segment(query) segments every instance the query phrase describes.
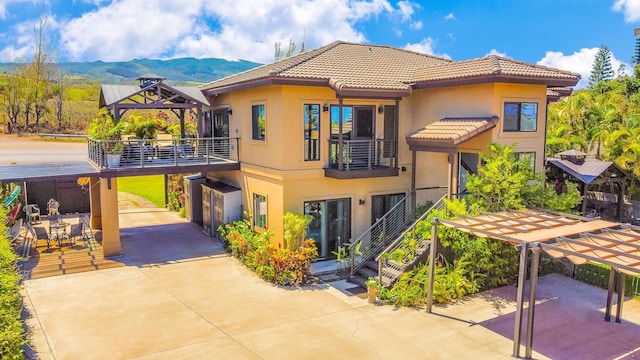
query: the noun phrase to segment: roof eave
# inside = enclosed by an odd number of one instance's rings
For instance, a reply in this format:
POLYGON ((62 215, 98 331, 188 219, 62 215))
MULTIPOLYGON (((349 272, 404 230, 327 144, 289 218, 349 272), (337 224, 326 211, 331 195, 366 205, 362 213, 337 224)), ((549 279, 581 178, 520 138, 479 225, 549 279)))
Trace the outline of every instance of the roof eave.
POLYGON ((317 79, 309 78, 288 78, 276 76, 271 76, 249 81, 231 84, 214 88, 204 89, 202 91, 205 96, 213 96, 230 92, 254 88, 263 86, 274 85, 290 85, 313 86, 328 86, 328 79, 315 78, 317 79))
POLYGON ((530 77, 492 74, 490 75, 486 75, 448 79, 418 81, 413 85, 414 89, 432 88, 452 86, 468 85, 497 82, 508 83, 535 84, 544 85, 554 87, 572 87, 576 85, 580 79, 578 78, 569 79, 544 77, 530 77))

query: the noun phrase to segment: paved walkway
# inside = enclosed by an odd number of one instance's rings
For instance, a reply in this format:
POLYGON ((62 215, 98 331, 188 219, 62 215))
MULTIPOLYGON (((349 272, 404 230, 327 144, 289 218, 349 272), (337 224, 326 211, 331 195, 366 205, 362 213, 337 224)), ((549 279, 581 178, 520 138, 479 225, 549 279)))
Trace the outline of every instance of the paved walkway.
MULTIPOLYGON (((27 322, 33 331, 34 346, 40 359, 373 359, 511 359, 515 288, 510 286, 479 294, 458 304, 434 307, 436 314, 427 314, 421 310, 369 304, 366 299, 343 290, 347 286, 342 282, 319 284, 302 289, 287 289, 267 284, 223 252, 220 244, 203 234, 197 226, 161 209, 127 211, 121 214, 123 250, 127 254, 118 258, 128 266, 117 268, 25 281, 23 293, 31 316, 27 322)), ((640 308, 635 300, 625 303, 623 324, 607 323, 602 320, 606 291, 551 274, 540 279, 534 346, 535 359, 600 359, 631 358, 640 341, 640 308)))

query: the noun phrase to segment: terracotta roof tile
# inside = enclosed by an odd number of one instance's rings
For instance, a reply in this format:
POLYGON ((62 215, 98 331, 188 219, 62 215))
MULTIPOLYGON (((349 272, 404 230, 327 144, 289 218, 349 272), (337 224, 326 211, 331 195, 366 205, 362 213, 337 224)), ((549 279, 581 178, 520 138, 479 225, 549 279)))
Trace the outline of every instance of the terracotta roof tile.
POLYGON ((425 83, 452 80, 485 78, 493 76, 522 79, 523 83, 534 79, 540 83, 557 86, 574 85, 581 78, 578 74, 526 63, 496 56, 457 62, 446 59, 388 46, 358 44, 338 41, 320 48, 202 85, 201 89, 210 94, 221 93, 238 88, 256 86, 272 83, 313 84, 329 86, 339 93, 351 91, 386 91, 405 96, 410 93, 416 82, 425 83))
POLYGON ((489 76, 532 78, 546 79, 553 83, 553 79, 574 81, 577 82, 580 78, 579 74, 524 62, 494 55, 490 55, 485 57, 424 68, 418 70, 414 75, 413 81, 422 82, 447 80, 489 76))
POLYGON ((455 146, 476 136, 496 126, 499 120, 497 116, 491 117, 445 118, 432 123, 406 136, 407 142, 411 145, 445 147, 450 147, 455 146))
POLYGON ((402 90, 410 91, 410 83, 415 70, 423 67, 452 62, 450 60, 388 46, 355 44, 338 41, 323 47, 234 75, 203 85, 202 90, 214 89, 268 78, 291 79, 323 80, 337 91, 345 89, 379 89, 402 90))

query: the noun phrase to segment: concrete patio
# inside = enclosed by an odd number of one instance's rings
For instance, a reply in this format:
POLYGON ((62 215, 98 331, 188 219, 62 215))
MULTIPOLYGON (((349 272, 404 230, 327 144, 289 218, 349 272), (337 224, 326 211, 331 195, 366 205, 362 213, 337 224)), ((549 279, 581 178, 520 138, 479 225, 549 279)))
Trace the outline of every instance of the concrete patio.
MULTIPOLYGON (((226 254, 219 243, 204 235, 198 227, 163 209, 126 210, 120 213, 123 255, 113 259, 125 263, 124 267, 30 280, 24 283, 25 306, 30 315, 27 322, 33 332, 33 343, 39 359, 343 359, 348 358, 511 359, 516 287, 509 286, 482 293, 452 305, 437 305, 433 315, 420 310, 369 304, 363 294, 355 295, 348 290, 354 286, 341 281, 318 284, 301 289, 287 289, 267 284, 226 254)), ((640 307, 637 301, 625 301, 622 324, 603 322, 606 291, 556 275, 548 275, 539 279, 533 350, 535 359, 630 359, 640 356, 640 307)))

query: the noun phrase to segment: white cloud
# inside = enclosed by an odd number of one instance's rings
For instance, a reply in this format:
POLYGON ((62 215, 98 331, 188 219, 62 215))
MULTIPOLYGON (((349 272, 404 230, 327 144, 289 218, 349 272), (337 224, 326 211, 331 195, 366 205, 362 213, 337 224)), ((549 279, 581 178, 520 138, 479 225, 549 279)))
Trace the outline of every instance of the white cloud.
POLYGON ((190 33, 193 28, 195 20, 199 14, 199 6, 197 1, 192 1, 190 6, 186 6, 179 0, 150 1, 142 2, 135 0, 116 1, 105 7, 84 14, 63 24, 61 30, 61 44, 70 59, 80 59, 112 61, 140 57, 166 55, 181 37, 190 33))
POLYGON ((423 22, 421 21, 415 21, 410 24, 409 27, 414 30, 421 30, 423 27, 423 22))
MULTIPOLYGON (((123 0, 108 2, 104 0, 82 0, 102 7, 65 22, 60 30, 61 44, 68 59, 113 61, 144 57, 156 58, 191 57, 219 57, 231 60, 244 59, 259 62, 269 62, 273 60, 275 42, 287 45, 291 39, 300 46, 303 41, 306 49, 315 48, 337 40, 356 42, 367 42, 366 37, 357 23, 386 16, 398 25, 409 22, 403 26, 413 29, 422 29, 422 23, 410 20, 419 4, 404 0, 393 5, 387 0, 266 0, 262 1, 242 0, 192 0, 187 7, 182 0, 152 0, 144 2, 137 0, 123 0)), ((395 33, 402 33, 402 27, 397 27, 395 33)))
POLYGON ((500 52, 499 51, 495 49, 491 49, 487 55, 485 56, 492 55, 496 55, 502 57, 508 57, 506 53, 500 52))
POLYGON ((0 0, 0 19, 5 19, 7 15, 7 6, 13 3, 13 4, 17 4, 23 2, 29 2, 33 0, 0 0))
POLYGON ((624 13, 625 20, 628 24, 640 20, 640 0, 616 0, 611 8, 615 11, 622 12, 624 13))
MULTIPOLYGON (((31 58, 34 52, 34 47, 36 34, 35 30, 40 27, 40 19, 31 19, 15 24, 11 29, 14 42, 2 49, 2 57, 0 60, 8 62, 28 60, 31 58)), ((54 44, 54 40, 48 36, 56 33, 59 25, 54 18, 50 17, 43 18, 44 23, 43 40, 44 45, 50 47, 45 49, 48 54, 53 60, 57 60, 57 55, 55 49, 51 48, 54 44)))
POLYGON ((396 4, 398 5, 399 13, 401 14, 403 22, 409 20, 413 14, 415 10, 415 7, 419 6, 418 5, 410 2, 411 1, 400 1, 396 4))
MULTIPOLYGON (((544 58, 537 62, 537 64, 574 72, 581 74, 581 79, 575 88, 583 88, 589 85, 588 84, 596 54, 600 48, 596 47, 594 48, 583 48, 579 51, 569 55, 565 55, 561 52, 547 51, 544 58)), ((613 69, 616 73, 620 66, 620 65, 624 63, 616 59, 613 53, 611 53, 611 64, 613 69)), ((628 64, 624 64, 627 66, 627 73, 629 73, 629 68, 628 64)))
POLYGON ((454 20, 456 19, 453 13, 450 13, 444 17, 445 22, 446 21, 450 20, 454 20))
POLYGON ((404 46, 405 49, 422 53, 429 54, 441 57, 448 59, 452 58, 447 54, 436 54, 433 49, 434 45, 435 45, 436 41, 430 37, 424 39, 418 43, 413 44, 409 43, 404 46))

